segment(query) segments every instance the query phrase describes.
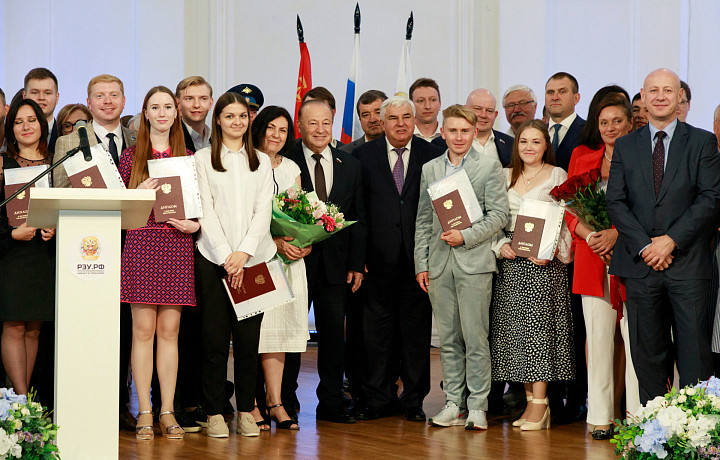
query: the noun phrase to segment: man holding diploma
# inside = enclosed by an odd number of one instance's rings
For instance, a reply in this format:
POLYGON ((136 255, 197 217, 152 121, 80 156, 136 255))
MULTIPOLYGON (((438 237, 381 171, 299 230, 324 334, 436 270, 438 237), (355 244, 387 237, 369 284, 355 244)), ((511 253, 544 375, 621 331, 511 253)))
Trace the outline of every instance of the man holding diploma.
POLYGON ((471 109, 454 104, 443 111, 442 135, 449 146, 445 154, 425 164, 422 171, 414 250, 416 278, 422 289, 429 294, 439 334, 446 406, 428 421, 433 426, 465 425, 466 429, 486 429, 487 396, 490 390, 490 375, 491 369, 488 339, 492 278, 496 268, 495 256, 491 250, 493 236, 506 225, 509 217, 509 208, 504 176, 500 162, 480 155, 472 146, 477 120, 471 109), (428 185, 461 169, 467 174, 484 216, 466 228, 443 231, 440 220, 433 208, 432 201, 427 191, 428 185), (464 410, 466 389, 468 415, 464 410))

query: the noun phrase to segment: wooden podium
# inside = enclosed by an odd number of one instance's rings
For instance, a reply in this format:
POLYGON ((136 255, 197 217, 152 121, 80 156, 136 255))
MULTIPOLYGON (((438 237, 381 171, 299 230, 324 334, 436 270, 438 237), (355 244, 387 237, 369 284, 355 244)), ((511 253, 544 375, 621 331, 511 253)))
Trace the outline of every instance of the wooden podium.
POLYGON ((59 428, 57 442, 62 458, 85 460, 117 459, 119 443, 119 334, 121 229, 139 228, 145 225, 155 200, 155 190, 43 188, 31 188, 27 224, 39 228, 57 228, 56 240, 55 375, 55 400, 54 419, 59 428))

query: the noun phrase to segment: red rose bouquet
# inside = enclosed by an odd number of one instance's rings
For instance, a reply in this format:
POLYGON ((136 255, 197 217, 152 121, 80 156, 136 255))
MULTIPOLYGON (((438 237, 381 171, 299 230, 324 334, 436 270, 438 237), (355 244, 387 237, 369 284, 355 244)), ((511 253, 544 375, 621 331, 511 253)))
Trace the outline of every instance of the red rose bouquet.
POLYGON ((605 191, 598 188, 600 180, 600 169, 596 168, 588 172, 571 177, 562 184, 555 187, 550 191, 551 196, 558 202, 564 201, 566 209, 593 231, 601 231, 612 227, 608 215, 605 191))

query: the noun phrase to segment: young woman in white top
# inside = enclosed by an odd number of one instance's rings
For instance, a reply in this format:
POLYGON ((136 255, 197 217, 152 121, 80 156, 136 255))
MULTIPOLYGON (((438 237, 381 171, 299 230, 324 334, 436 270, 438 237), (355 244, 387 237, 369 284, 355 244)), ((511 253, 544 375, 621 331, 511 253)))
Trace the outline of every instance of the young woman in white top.
POLYGON ((226 93, 218 99, 213 113, 211 147, 198 151, 195 157, 204 216, 200 219, 201 227, 196 258, 197 296, 202 313, 203 369, 202 385, 208 417, 207 434, 212 437, 228 437, 228 429, 222 415, 230 338, 233 342, 235 389, 238 412, 237 433, 246 436, 259 436, 259 429, 250 413, 254 407, 254 395, 258 366, 257 356, 262 314, 239 321, 223 285, 223 276, 230 275, 232 289, 238 287, 242 282, 245 267, 269 261, 276 254, 276 247, 270 234, 271 206, 273 187, 270 160, 266 155, 258 154, 253 147, 249 131, 249 107, 244 98, 237 93, 226 93))

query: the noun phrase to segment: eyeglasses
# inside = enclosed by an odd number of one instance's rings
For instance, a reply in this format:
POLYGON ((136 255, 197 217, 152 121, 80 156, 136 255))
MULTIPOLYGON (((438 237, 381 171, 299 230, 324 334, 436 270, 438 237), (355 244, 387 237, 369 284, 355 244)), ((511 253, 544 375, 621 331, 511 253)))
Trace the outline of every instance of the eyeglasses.
POLYGON ((79 119, 74 123, 66 122, 61 125, 62 130, 67 132, 71 132, 74 130, 75 124, 82 121, 83 122, 87 123, 88 121, 89 120, 79 119))
POLYGON ((521 102, 513 103, 509 103, 503 106, 507 110, 515 110, 517 106, 518 107, 523 108, 528 105, 530 104, 534 104, 534 101, 519 101, 521 102))

